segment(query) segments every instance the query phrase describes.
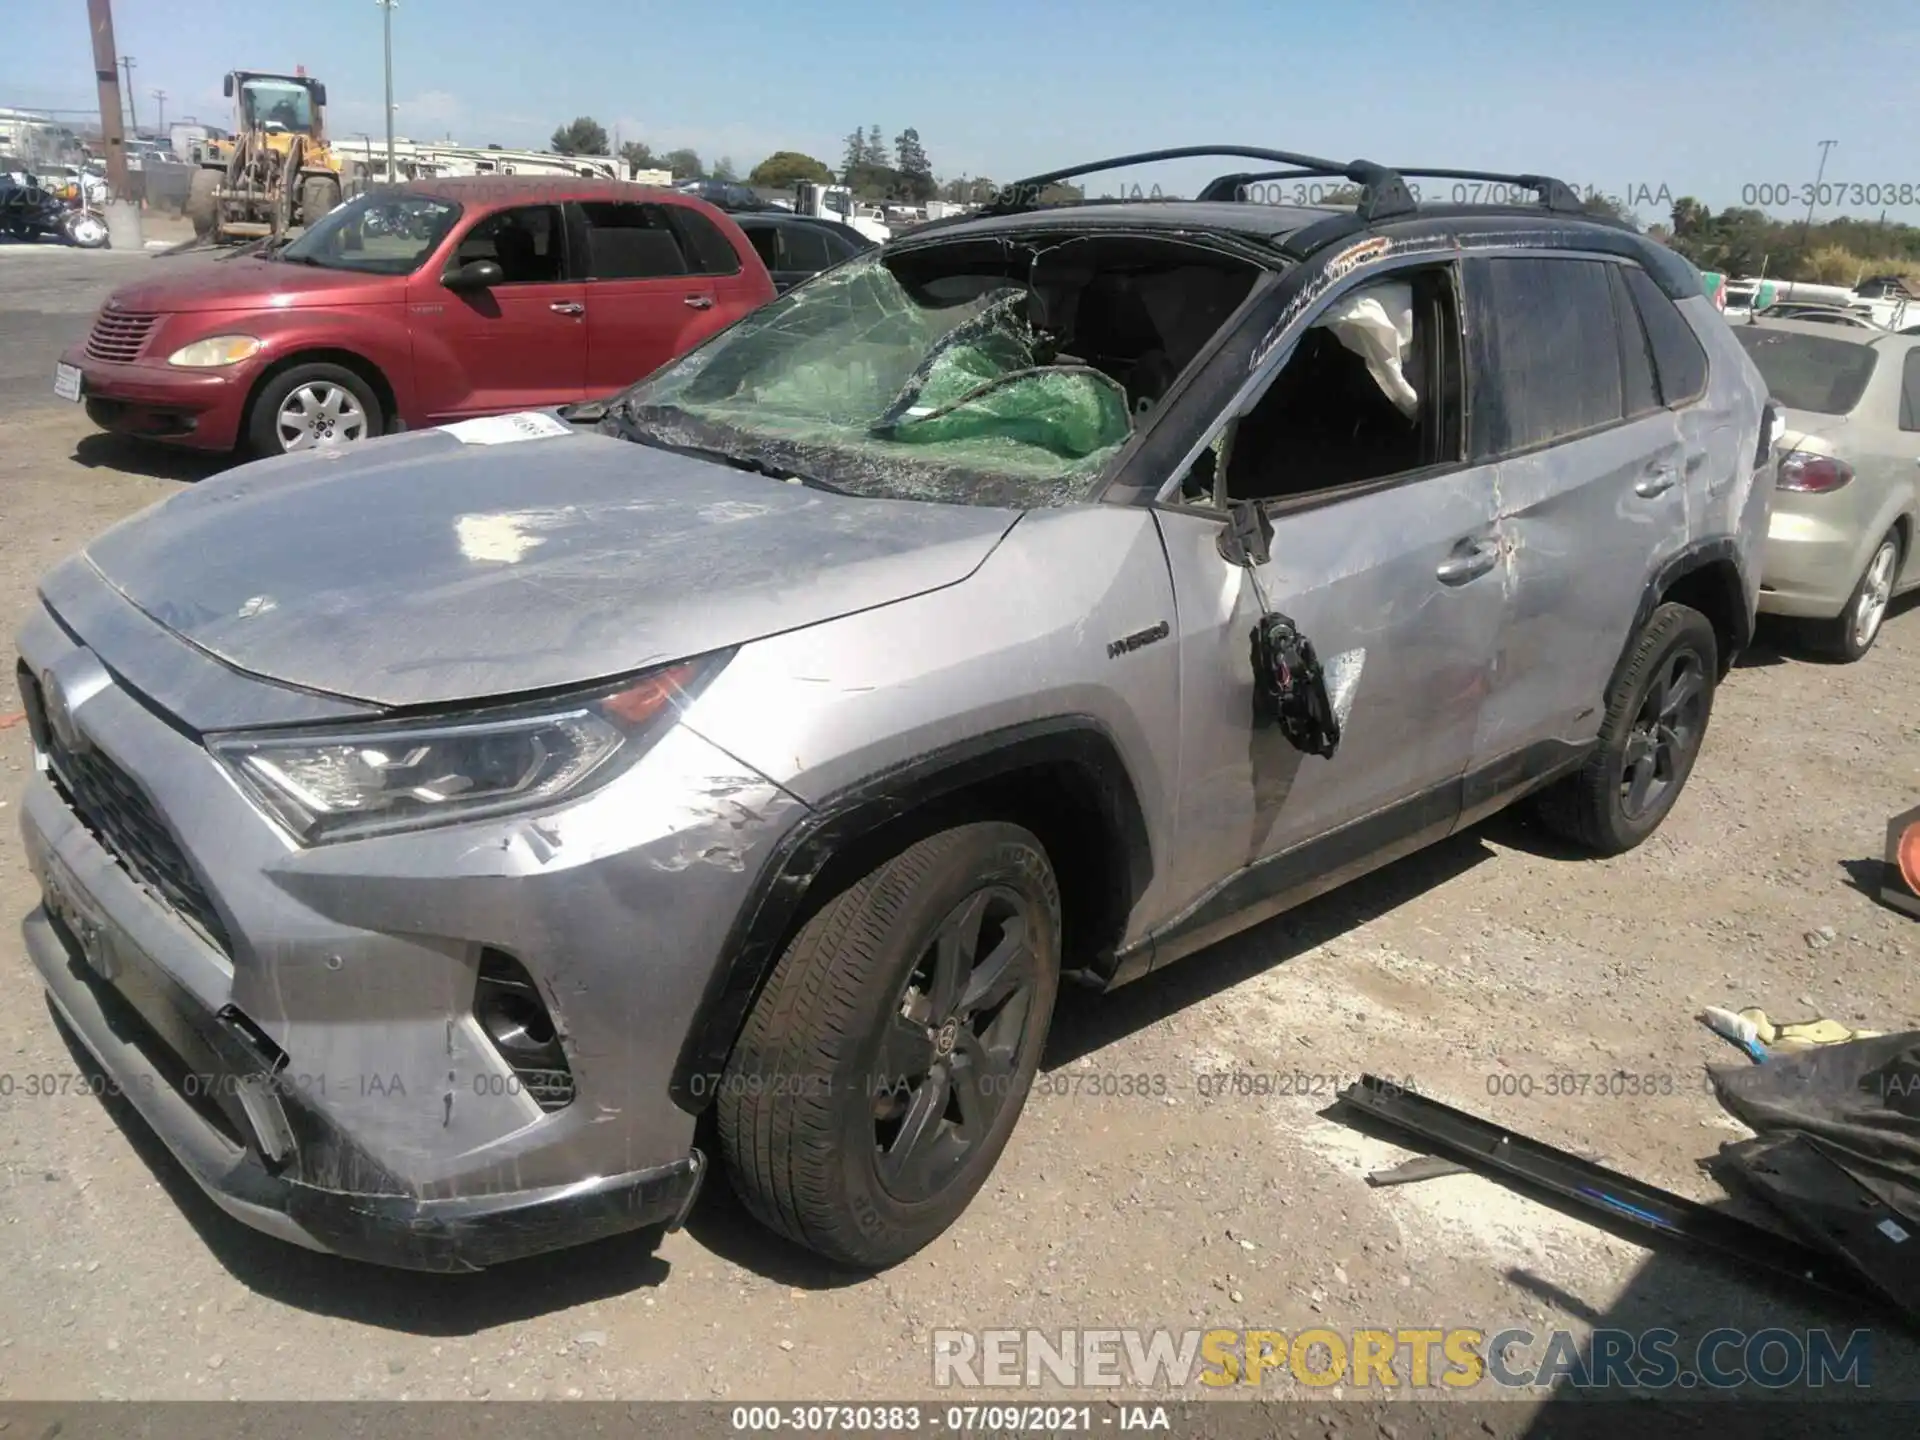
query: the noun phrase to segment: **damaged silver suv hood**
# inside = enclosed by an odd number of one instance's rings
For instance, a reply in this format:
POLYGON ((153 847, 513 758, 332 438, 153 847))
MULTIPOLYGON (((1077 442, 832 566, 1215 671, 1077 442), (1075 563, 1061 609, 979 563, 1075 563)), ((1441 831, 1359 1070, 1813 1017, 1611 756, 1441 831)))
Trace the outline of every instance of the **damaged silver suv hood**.
POLYGON ((434 705, 581 684, 834 618, 959 582, 980 565, 1019 516, 1011 510, 841 496, 600 435, 566 434, 514 443, 468 444, 445 431, 426 431, 348 448, 264 461, 205 482, 101 534, 84 553, 107 582, 148 615, 234 667, 277 682, 386 706, 434 705))

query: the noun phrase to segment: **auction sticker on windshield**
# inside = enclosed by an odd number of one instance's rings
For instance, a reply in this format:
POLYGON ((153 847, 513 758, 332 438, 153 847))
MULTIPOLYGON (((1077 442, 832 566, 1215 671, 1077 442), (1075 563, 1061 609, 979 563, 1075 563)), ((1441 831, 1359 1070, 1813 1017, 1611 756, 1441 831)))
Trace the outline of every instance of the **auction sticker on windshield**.
POLYGON ((444 432, 467 444, 491 445, 573 434, 568 426, 551 415, 535 411, 517 414, 473 419, 441 427, 444 432))
POLYGON ((57 363, 53 390, 58 398, 78 403, 82 397, 82 373, 79 367, 63 363, 57 363))

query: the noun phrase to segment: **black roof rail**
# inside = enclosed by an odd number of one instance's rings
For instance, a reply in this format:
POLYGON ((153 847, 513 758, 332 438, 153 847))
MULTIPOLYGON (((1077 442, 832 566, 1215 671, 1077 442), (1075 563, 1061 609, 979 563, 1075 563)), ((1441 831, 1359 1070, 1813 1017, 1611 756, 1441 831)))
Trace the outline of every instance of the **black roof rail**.
POLYGON ((1571 187, 1554 177, 1536 174, 1509 174, 1468 170, 1407 167, 1398 170, 1401 175, 1410 177, 1478 181, 1505 185, 1511 188, 1530 189, 1539 195, 1542 206, 1550 211, 1575 214, 1586 214, 1585 204, 1571 187))
MULTIPOLYGON (((1394 166, 1391 172, 1403 180, 1425 178, 1470 180, 1501 184, 1516 189, 1530 189, 1540 196, 1542 205, 1550 211, 1585 214, 1585 205, 1571 187, 1552 177, 1531 174, 1515 175, 1490 172, 1394 166)), ((1315 169, 1290 170, 1222 175, 1209 183, 1198 198, 1202 200, 1228 200, 1242 198, 1243 187, 1259 182, 1300 178, 1324 177, 1333 172, 1315 169)))
MULTIPOLYGON (((1165 160, 1217 156, 1237 157, 1296 167, 1286 175, 1341 176, 1363 187, 1359 212, 1370 219, 1414 212, 1417 207, 1398 172, 1364 159, 1344 163, 1296 153, 1253 147, 1203 145, 1144 152, 1087 163, 1022 179, 1002 188, 999 197, 981 211, 980 215, 1011 215, 1038 208, 1040 194, 1050 185, 1081 176, 1165 160)), ((1201 198, 1229 198, 1210 193, 1222 182, 1218 180, 1209 185, 1201 198)), ((1237 183, 1241 177, 1220 177, 1237 183)))

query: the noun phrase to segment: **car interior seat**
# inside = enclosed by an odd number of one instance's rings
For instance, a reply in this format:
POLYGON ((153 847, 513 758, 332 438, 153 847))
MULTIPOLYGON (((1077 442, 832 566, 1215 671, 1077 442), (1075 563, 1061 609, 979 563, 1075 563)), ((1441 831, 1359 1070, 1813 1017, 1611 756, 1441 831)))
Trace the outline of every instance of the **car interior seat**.
POLYGON ((538 259, 535 238, 519 224, 508 223, 497 227, 493 238, 495 254, 506 283, 527 283, 537 280, 538 259))

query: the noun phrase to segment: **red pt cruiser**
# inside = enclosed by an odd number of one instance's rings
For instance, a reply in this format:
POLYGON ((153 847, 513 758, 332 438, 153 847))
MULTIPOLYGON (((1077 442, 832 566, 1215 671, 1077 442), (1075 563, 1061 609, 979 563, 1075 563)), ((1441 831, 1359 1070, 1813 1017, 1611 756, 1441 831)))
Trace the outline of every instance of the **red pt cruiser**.
POLYGON ((384 432, 612 395, 774 297, 776 288, 750 242, 726 215, 691 196, 612 182, 531 177, 424 180, 371 192, 335 209, 290 243, 258 253, 237 253, 122 287, 104 304, 86 341, 61 357, 54 388, 105 429, 206 450, 271 454, 369 438, 384 432))

